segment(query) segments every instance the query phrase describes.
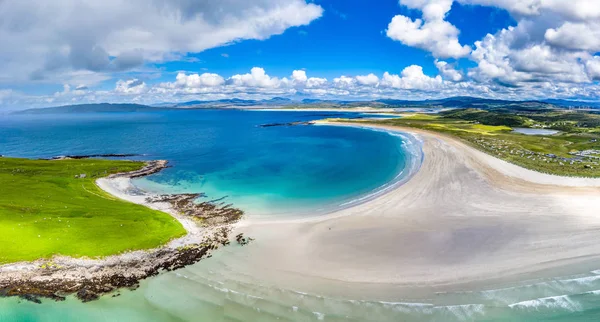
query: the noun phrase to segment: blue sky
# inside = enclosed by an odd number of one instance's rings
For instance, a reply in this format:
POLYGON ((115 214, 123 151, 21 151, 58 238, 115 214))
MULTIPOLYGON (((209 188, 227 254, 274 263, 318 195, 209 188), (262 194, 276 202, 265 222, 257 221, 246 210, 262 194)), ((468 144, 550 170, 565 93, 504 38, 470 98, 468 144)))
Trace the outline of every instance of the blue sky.
POLYGON ((306 1, 302 0, 214 1, 165 0, 150 2, 139 0, 125 1, 57 0, 45 7, 28 0, 0 4, 0 40, 4 48, 0 56, 7 63, 0 67, 0 106, 49 105, 106 101, 151 103, 236 97, 249 98, 266 98, 275 96, 359 99, 392 98, 412 99, 435 98, 460 95, 514 99, 545 98, 549 97, 598 100, 600 72, 600 2, 585 0, 564 1, 556 0, 324 0, 306 1))
MULTIPOLYGON (((314 2, 324 8, 323 16, 306 26, 291 28, 284 33, 264 41, 250 40, 189 55, 201 61, 192 63, 176 62, 156 65, 173 72, 180 70, 191 72, 202 72, 206 71, 226 75, 245 73, 253 66, 260 66, 274 76, 285 77, 294 69, 303 68, 312 75, 319 77, 334 78, 341 75, 382 74, 386 71, 399 73, 405 67, 415 64, 423 66, 424 72, 431 75, 437 75, 433 57, 423 50, 406 46, 387 37, 385 33, 391 18, 397 14, 404 14, 416 19, 422 16, 419 11, 400 6, 397 1, 336 0, 314 2)), ((462 31, 459 38, 461 43, 472 44, 489 33, 493 33, 514 23, 507 11, 493 7, 465 6, 455 3, 447 19, 462 31)), ((463 60, 460 65, 468 66, 468 60, 463 60)))

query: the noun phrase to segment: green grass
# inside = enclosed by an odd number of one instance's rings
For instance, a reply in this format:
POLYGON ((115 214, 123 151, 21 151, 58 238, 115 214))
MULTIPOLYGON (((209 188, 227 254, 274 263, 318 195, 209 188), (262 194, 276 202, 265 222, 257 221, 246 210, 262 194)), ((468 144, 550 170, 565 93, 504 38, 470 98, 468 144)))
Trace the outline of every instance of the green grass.
POLYGON ((600 159, 585 158, 580 162, 569 163, 560 159, 565 158, 575 157, 569 153, 588 150, 600 150, 600 132, 597 128, 585 129, 579 128, 556 135, 546 136, 532 136, 512 132, 512 127, 501 124, 504 122, 512 124, 538 124, 534 121, 523 116, 513 117, 498 116, 487 112, 478 112, 470 110, 459 111, 438 115, 408 114, 401 118, 377 121, 372 120, 366 121, 369 123, 418 128, 442 133, 459 138, 478 149, 502 159, 526 168, 545 173, 566 176, 591 177, 600 177, 600 159), (481 122, 492 123, 498 125, 486 125, 481 122), (548 154, 555 154, 556 158, 549 157, 548 154), (459 119, 463 117, 468 119, 459 119))
POLYGON ((42 258, 49 258, 57 254, 78 257, 100 257, 134 250, 154 248, 186 233, 179 222, 167 214, 149 209, 143 206, 122 201, 106 193, 95 185, 95 180, 108 174, 136 170, 144 165, 140 162, 104 160, 93 159, 52 161, 6 158, 0 158, 0 263, 35 260, 42 258), (85 173, 87 178, 79 179, 74 176, 85 173))

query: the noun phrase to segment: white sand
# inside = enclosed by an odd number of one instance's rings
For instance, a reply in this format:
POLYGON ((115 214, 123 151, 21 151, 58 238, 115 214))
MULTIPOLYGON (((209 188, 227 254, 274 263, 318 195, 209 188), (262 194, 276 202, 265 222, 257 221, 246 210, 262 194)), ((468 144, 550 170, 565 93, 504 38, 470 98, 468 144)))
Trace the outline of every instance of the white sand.
POLYGON ((508 279, 597 259, 600 265, 600 180, 557 177, 523 169, 480 152, 456 140, 436 134, 405 128, 423 141, 424 160, 421 169, 407 183, 384 195, 357 206, 322 216, 292 220, 259 219, 249 216, 239 224, 237 230, 257 239, 241 251, 233 251, 226 256, 229 267, 243 267, 244 272, 260 280, 276 282, 278 286, 315 290, 317 285, 335 285, 336 292, 343 292, 357 285, 371 285, 402 287, 433 287, 439 289, 491 280, 508 279))

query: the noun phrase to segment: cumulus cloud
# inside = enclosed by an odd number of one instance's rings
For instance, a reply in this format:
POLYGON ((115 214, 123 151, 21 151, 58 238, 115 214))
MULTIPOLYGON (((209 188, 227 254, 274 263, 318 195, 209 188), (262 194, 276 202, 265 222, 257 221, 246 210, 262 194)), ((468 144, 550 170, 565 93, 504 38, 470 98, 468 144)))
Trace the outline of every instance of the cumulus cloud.
POLYGON ((592 51, 600 51, 600 22, 580 23, 565 22, 564 24, 557 28, 550 28, 545 33, 545 40, 550 44, 554 46, 575 50, 592 51))
POLYGON ((543 11, 554 12, 568 20, 588 20, 600 18, 600 8, 596 0, 508 0, 456 0, 459 2, 465 4, 491 6, 502 8, 507 10, 515 16, 519 17, 528 16, 537 16, 545 13, 543 11))
MULTIPOLYGON (((600 6, 596 0, 454 0, 464 5, 494 6, 509 11, 517 21, 517 26, 504 28, 495 34, 488 34, 481 40, 474 43, 475 49, 471 52, 467 45, 463 46, 458 42, 459 30, 444 19, 452 7, 453 0, 400 0, 400 5, 420 11, 423 18, 414 20, 402 15, 395 16, 389 24, 387 32, 388 37, 400 41, 406 45, 430 51, 436 58, 456 58, 465 57, 474 61, 478 65, 467 73, 469 80, 489 85, 498 84, 511 87, 518 86, 528 87, 531 82, 549 88, 558 83, 573 84, 586 84, 598 79, 594 72, 596 61, 591 57, 600 50, 600 6)), ((443 79, 454 81, 465 81, 465 75, 445 62, 438 59, 435 63, 443 79)))
POLYGON ((66 0, 46 1, 43 5, 33 0, 0 1, 0 38, 3 49, 0 53, 0 81, 9 82, 39 80, 62 73, 67 74, 82 70, 98 73, 109 73, 139 67, 145 62, 159 62, 177 58, 188 53, 194 53, 245 39, 265 39, 283 32, 290 27, 306 25, 322 15, 323 9, 318 5, 301 0, 261 0, 257 1, 231 0, 214 1, 210 0, 189 1, 185 0, 108 0, 104 1, 82 0, 78 1, 66 0))
POLYGON ((531 0, 527 1, 505 0, 457 0, 466 4, 490 5, 509 10, 517 20, 517 26, 503 29, 493 35, 489 34, 475 44, 476 48, 469 57, 477 63, 477 67, 470 70, 468 75, 477 81, 494 81, 510 86, 528 86, 531 82, 548 89, 557 85, 561 90, 568 87, 585 86, 575 84, 589 84, 595 80, 593 56, 600 48, 600 24, 597 19, 600 15, 600 6, 597 1, 579 0, 570 1, 554 0, 531 0))
POLYGON ((356 76, 356 79, 359 84, 364 85, 375 85, 379 83, 379 77, 378 77, 372 73, 371 73, 367 75, 360 75, 356 76))
POLYGON ((330 79, 316 77, 309 71, 298 68, 285 75, 271 75, 260 67, 254 67, 247 73, 233 75, 181 72, 168 81, 154 85, 140 70, 146 63, 189 59, 188 54, 246 39, 264 39, 282 32, 290 27, 308 24, 322 14, 322 7, 305 0, 212 1, 164 0, 106 0, 101 3, 89 0, 79 0, 76 7, 71 0, 58 0, 43 6, 35 5, 33 0, 15 1, 0 1, 0 37, 3 49, 0 53, 0 84, 30 79, 43 80, 51 75, 56 84, 69 84, 53 95, 35 97, 16 94, 12 91, 0 90, 0 102, 23 100, 38 102, 122 101, 127 100, 150 103, 193 99, 246 98, 263 98, 275 96, 314 96, 324 98, 394 98, 413 99, 467 95, 514 99, 547 98, 579 98, 600 99, 600 40, 600 5, 594 0, 399 0, 400 5, 413 10, 420 16, 416 20, 400 14, 392 18, 386 31, 387 36, 404 44, 431 52, 437 72, 426 74, 421 66, 413 65, 381 74, 345 75, 330 79), (504 28, 471 44, 461 44, 458 40, 461 31, 445 19, 454 4, 492 6, 507 10, 516 21, 516 25, 504 28), (89 90, 96 83, 115 77, 115 88, 107 91, 89 90), (473 67, 465 68, 464 59, 470 59, 473 67), (137 73, 115 74, 133 68, 137 73))
POLYGON ((268 75, 264 69, 260 67, 253 67, 249 73, 233 75, 227 78, 215 73, 206 73, 200 74, 194 73, 188 74, 181 72, 177 74, 174 82, 164 82, 159 84, 150 91, 167 95, 174 95, 181 94, 185 95, 194 94, 215 95, 243 95, 248 93, 271 94, 275 95, 292 94, 300 90, 311 90, 325 87, 329 84, 326 78, 313 77, 308 77, 306 71, 302 70, 294 70, 289 78, 285 77, 279 78, 268 75))
POLYGON ((121 80, 117 81, 115 89, 115 93, 122 94, 129 94, 134 95, 141 94, 147 91, 146 83, 138 79, 131 79, 129 80, 121 80))
MULTIPOLYGON (((233 75, 227 78, 214 73, 194 74, 179 73, 171 82, 149 85, 138 79, 118 80, 113 91, 93 91, 83 86, 65 85, 62 91, 50 96, 32 96, 16 95, 11 91, 0 91, 0 102, 4 105, 18 102, 30 107, 91 102, 132 102, 150 104, 161 102, 179 102, 193 100, 210 100, 227 98, 262 99, 277 96, 293 97, 297 95, 304 97, 308 96, 326 99, 376 99, 381 98, 426 99, 466 95, 508 99, 519 99, 585 97, 591 99, 599 99, 600 85, 573 86, 571 82, 524 82, 519 86, 507 86, 497 82, 465 80, 457 81, 458 77, 454 73, 460 73, 449 63, 439 60, 435 62, 440 75, 427 75, 421 66, 413 65, 406 67, 398 74, 387 72, 380 76, 373 74, 335 77, 331 82, 324 78, 310 77, 305 73, 292 72, 289 78, 280 78, 269 76, 263 68, 256 67, 247 74, 233 75)), ((591 57, 586 62, 585 71, 590 78, 600 79, 600 57, 591 57)))
POLYGON ((176 77, 176 82, 169 85, 175 87, 186 87, 190 88, 211 87, 217 86, 221 85, 225 83, 225 79, 219 75, 213 73, 193 74, 187 75, 183 72, 179 72, 176 77))
POLYGON ((445 61, 435 60, 435 64, 436 66, 443 78, 452 81, 457 82, 462 81, 463 77, 462 73, 457 70, 448 63, 445 61))
POLYGON ((307 79, 306 86, 308 88, 314 88, 323 86, 328 83, 326 78, 311 77, 307 79))
MULTIPOLYGON (((276 77, 273 78, 266 74, 264 69, 259 67, 253 67, 250 73, 244 74, 240 74, 232 76, 228 81, 231 84, 238 86, 251 87, 274 88, 279 86, 283 82, 276 77)), ((284 82, 288 81, 286 79, 284 82)))
POLYGON ((291 78, 294 82, 299 83, 303 83, 307 82, 308 79, 305 71, 303 70, 295 70, 292 72, 292 76, 291 78))
POLYGON ((326 78, 312 77, 308 77, 305 70, 294 70, 290 78, 293 85, 299 88, 306 88, 311 89, 320 87, 326 84, 327 80, 326 78))
POLYGON ((586 62, 586 70, 588 74, 588 75, 591 79, 600 81, 600 56, 594 56, 594 57, 586 62))
POLYGON ((425 75, 421 66, 416 65, 412 65, 405 68, 401 73, 401 75, 395 75, 385 72, 380 85, 401 89, 427 90, 430 91, 438 89, 442 87, 443 81, 440 76, 432 77, 425 75))
MULTIPOLYGON (((537 15, 542 7, 542 2, 547 0, 457 0, 464 4, 478 5, 487 6, 493 6, 502 8, 507 10, 514 15, 522 15, 524 16, 537 15)), ((560 1, 565 1, 563 0, 557 0, 560 1)))
POLYGON ((443 58, 447 58, 451 57, 456 58, 464 57, 470 53, 471 49, 468 45, 462 46, 457 39, 460 32, 455 26, 444 20, 446 15, 450 10, 454 0, 400 0, 400 4, 412 9, 417 9, 422 11, 423 19, 419 19, 413 20, 406 16, 400 15, 396 15, 389 24, 386 33, 389 38, 399 41, 406 45, 423 49, 429 51, 436 57, 443 58))
POLYGON ((334 86, 341 87, 348 87, 353 86, 356 82, 355 78, 343 75, 339 77, 333 79, 333 82, 334 86))

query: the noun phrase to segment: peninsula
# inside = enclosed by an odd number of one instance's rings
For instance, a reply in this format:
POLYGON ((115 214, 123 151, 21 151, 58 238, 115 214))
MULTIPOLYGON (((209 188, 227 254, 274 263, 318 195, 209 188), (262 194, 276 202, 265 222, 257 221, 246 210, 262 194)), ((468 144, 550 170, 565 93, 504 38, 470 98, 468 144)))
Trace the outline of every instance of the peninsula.
POLYGON ((0 260, 0 294, 6 296, 19 296, 36 302, 40 296, 60 300, 73 293, 83 301, 96 300, 100 295, 113 292, 122 287, 135 287, 140 280, 158 273, 162 270, 173 270, 196 262, 221 245, 229 243, 230 224, 240 219, 243 212, 228 205, 194 202, 199 195, 173 195, 151 196, 138 191, 132 194, 129 179, 156 173, 167 167, 167 161, 136 162, 132 161, 91 159, 78 157, 53 160, 39 160, 0 158, 0 179, 2 190, 0 197, 0 240, 3 250, 0 260))

